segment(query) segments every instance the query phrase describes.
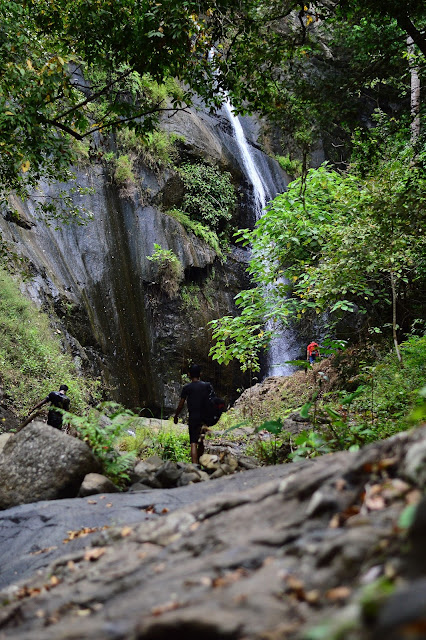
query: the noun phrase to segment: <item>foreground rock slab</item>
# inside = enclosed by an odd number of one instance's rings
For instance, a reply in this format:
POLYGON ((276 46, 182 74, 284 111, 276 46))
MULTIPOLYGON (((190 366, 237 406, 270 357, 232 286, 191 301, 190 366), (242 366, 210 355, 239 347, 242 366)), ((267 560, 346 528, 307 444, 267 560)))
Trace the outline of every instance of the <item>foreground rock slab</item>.
MULTIPOLYGON (((55 560, 48 570, 23 583, 10 586, 0 594, 4 605, 0 610, 0 638, 26 640, 36 637, 48 640, 65 639, 163 640, 174 639, 240 640, 335 639, 423 638, 424 606, 409 597, 416 585, 425 593, 423 576, 426 570, 423 540, 426 532, 426 505, 421 501, 426 465, 426 427, 365 448, 359 452, 345 452, 278 468, 280 476, 239 491, 226 490, 152 520, 105 529, 92 536, 91 545, 55 560), (417 508, 413 526, 407 529, 407 512, 417 508), (401 606, 386 605, 388 594, 393 592, 401 606)), ((178 496, 189 490, 205 490, 245 475, 241 473, 224 479, 171 490, 178 496)))
POLYGON ((227 477, 213 482, 198 483, 177 489, 152 489, 131 493, 118 493, 95 495, 82 498, 42 501, 32 504, 24 504, 0 512, 0 590, 10 584, 30 578, 32 574, 45 568, 56 559, 62 556, 90 546, 92 540, 103 527, 125 526, 130 523, 137 523, 166 517, 170 513, 188 505, 230 492, 243 492, 250 488, 276 478, 281 478, 286 471, 285 467, 273 466, 227 477))

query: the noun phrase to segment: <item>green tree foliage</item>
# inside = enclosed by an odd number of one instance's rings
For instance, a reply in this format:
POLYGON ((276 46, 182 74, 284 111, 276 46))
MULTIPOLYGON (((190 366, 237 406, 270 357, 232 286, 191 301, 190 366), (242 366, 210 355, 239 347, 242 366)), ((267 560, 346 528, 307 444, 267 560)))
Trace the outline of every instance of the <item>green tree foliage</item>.
POLYGON ((225 317, 213 323, 215 343, 211 355, 222 363, 238 356, 242 343, 250 346, 250 352, 265 346, 265 333, 259 329, 270 318, 282 325, 292 320, 301 321, 305 313, 328 314, 330 326, 334 325, 347 314, 355 312, 375 319, 380 328, 392 327, 395 345, 398 350, 399 302, 415 297, 426 280, 426 256, 424 235, 426 174, 423 167, 410 163, 411 149, 403 146, 400 152, 386 157, 363 178, 355 171, 345 174, 338 173, 326 165, 308 172, 305 183, 300 179, 290 184, 287 192, 277 197, 253 230, 240 232, 242 240, 254 248, 249 269, 254 283, 261 286, 254 295, 251 289, 238 295, 235 302, 243 310, 239 318, 225 317))
POLYGON ((3 0, 0 7, 0 190, 18 189, 24 194, 26 188, 36 185, 41 177, 52 180, 67 179, 68 168, 73 158, 70 137, 79 140, 92 136, 94 132, 105 132, 125 123, 131 124, 138 132, 152 130, 161 111, 175 109, 190 101, 190 88, 204 95, 207 101, 213 99, 213 71, 208 64, 208 51, 217 29, 230 8, 238 10, 240 4, 225 0, 215 0, 212 8, 209 2, 164 0, 160 3, 148 0, 3 0), (152 80, 160 84, 170 77, 182 80, 189 91, 170 91, 167 105, 161 92, 152 91, 152 80), (147 73, 151 81, 147 87, 147 73))
POLYGON ((0 189, 24 189, 37 184, 40 179, 65 180, 74 154, 70 139, 83 140, 126 124, 145 134, 155 126, 160 113, 190 104, 192 90, 203 97, 207 105, 216 106, 224 100, 224 91, 230 91, 235 106, 241 110, 256 110, 280 121, 285 130, 293 134, 305 156, 320 130, 342 135, 368 102, 390 100, 408 91, 408 66, 406 58, 406 36, 411 35, 421 53, 426 51, 421 3, 375 2, 371 0, 348 0, 336 3, 320 0, 303 5, 292 0, 218 0, 210 1, 176 0, 2 0, 0 10, 0 189), (208 59, 213 43, 217 51, 213 63, 208 59), (167 85, 167 97, 152 84, 167 85), (176 78, 187 90, 179 90, 171 78, 176 78))
POLYGON ((364 123, 368 125, 368 117, 376 105, 387 109, 396 107, 409 93, 410 80, 407 59, 407 36, 411 35, 425 58, 426 42, 424 35, 425 19, 419 3, 382 2, 350 0, 333 3, 323 0, 300 4, 293 1, 264 0, 247 9, 244 21, 237 15, 226 36, 218 45, 215 60, 221 85, 231 93, 233 106, 243 112, 253 109, 278 122, 283 131, 292 137, 297 143, 306 168, 308 152, 321 134, 328 151, 336 161, 345 160, 350 142, 350 132, 359 121, 360 112, 364 114, 364 123))

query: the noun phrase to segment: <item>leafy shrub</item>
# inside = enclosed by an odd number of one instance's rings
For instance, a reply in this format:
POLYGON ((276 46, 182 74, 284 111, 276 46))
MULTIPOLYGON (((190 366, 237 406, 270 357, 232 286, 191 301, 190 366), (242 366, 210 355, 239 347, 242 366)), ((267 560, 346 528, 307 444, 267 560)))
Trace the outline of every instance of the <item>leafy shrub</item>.
POLYGON ((90 142, 88 139, 78 140, 72 137, 71 138, 71 145, 74 155, 74 161, 78 165, 83 166, 87 166, 90 162, 89 152, 90 150, 90 142))
POLYGON ((413 336, 401 343, 400 348, 405 368, 401 368, 394 353, 390 352, 383 356, 372 366, 365 366, 361 372, 360 379, 367 386, 368 390, 364 397, 357 399, 355 407, 360 413, 368 411, 373 415, 377 437, 386 437, 410 426, 409 414, 421 401, 419 393, 426 377, 426 336, 413 336))
POLYGON ((177 158, 176 142, 182 139, 182 137, 175 134, 170 134, 161 130, 157 130, 152 132, 147 133, 144 139, 144 145, 142 154, 142 158, 149 167, 154 168, 156 164, 161 167, 171 165, 177 158))
POLYGON ((115 164, 114 179, 119 186, 121 195, 128 197, 131 197, 136 191, 136 178, 133 172, 133 158, 127 154, 123 156, 120 156, 116 159, 115 164))
POLYGON ((119 150, 127 154, 132 154, 138 161, 142 162, 152 169, 158 168, 171 165, 177 158, 176 142, 183 139, 182 136, 160 130, 156 130, 147 133, 143 136, 132 129, 128 127, 124 127, 117 132, 117 145, 119 150))
POLYGON ((169 460, 185 462, 190 462, 190 454, 188 434, 179 427, 177 427, 171 423, 167 423, 165 427, 156 432, 145 427, 139 427, 134 429, 135 435, 128 435, 124 434, 118 441, 118 446, 121 450, 133 453, 139 458, 145 458, 156 455, 165 460, 169 460))
POLYGON ((216 232, 222 230, 231 219, 236 206, 236 197, 230 174, 226 172, 222 172, 212 166, 204 164, 185 164, 178 169, 185 188, 185 193, 182 205, 182 210, 189 215, 193 220, 197 220, 216 232))
POLYGON ((119 486, 123 486, 129 478, 128 474, 134 464, 135 458, 134 453, 121 454, 115 447, 119 435, 125 430, 131 428, 139 418, 130 411, 123 409, 119 404, 107 402, 99 405, 82 416, 77 416, 64 412, 64 420, 77 430, 80 439, 86 442, 101 465, 103 473, 119 486))
POLYGON ((157 277, 159 285, 166 293, 170 297, 175 297, 179 291, 179 287, 184 275, 184 271, 182 265, 177 257, 172 250, 168 250, 162 249, 160 245, 154 243, 154 252, 151 256, 147 256, 148 260, 154 262, 157 266, 157 277))
POLYGON ((190 450, 188 444, 189 441, 187 432, 165 431, 160 431, 156 442, 153 451, 163 459, 179 462, 191 462, 190 450))
POLYGON ((177 209, 167 210, 167 214, 179 221, 184 227, 212 247, 220 258, 223 254, 219 242, 218 234, 207 226, 195 220, 191 219, 187 213, 177 209))
POLYGON ((275 158, 279 164, 282 169, 290 176, 294 178, 301 176, 302 172, 302 163, 299 161, 294 159, 292 160, 289 155, 281 156, 277 155, 275 158))

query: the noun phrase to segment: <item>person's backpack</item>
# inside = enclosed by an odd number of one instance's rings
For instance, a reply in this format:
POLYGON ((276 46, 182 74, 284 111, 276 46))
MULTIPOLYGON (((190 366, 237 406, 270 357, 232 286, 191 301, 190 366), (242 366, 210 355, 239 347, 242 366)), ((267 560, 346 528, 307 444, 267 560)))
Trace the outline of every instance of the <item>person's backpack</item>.
POLYGON ((208 426, 212 426, 216 424, 219 420, 222 414, 226 409, 226 405, 224 400, 216 396, 213 388, 210 384, 210 389, 209 394, 206 399, 202 411, 202 418, 204 423, 208 426))
POLYGON ((52 391, 49 395, 48 397, 50 402, 52 403, 53 407, 62 408, 60 409, 68 410, 69 408, 70 401, 68 397, 67 396, 56 391, 52 391))

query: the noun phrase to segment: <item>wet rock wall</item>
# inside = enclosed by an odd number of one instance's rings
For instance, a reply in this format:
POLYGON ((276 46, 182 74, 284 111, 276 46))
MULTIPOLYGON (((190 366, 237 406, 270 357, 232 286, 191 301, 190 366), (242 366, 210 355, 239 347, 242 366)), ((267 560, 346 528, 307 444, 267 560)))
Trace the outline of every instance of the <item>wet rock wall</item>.
MULTIPOLYGON (((208 358, 211 334, 208 321, 235 310, 233 300, 240 289, 247 286, 246 253, 235 248, 222 263, 210 246, 184 229, 178 221, 166 213, 164 203, 177 198, 171 170, 158 172, 142 166, 138 168, 139 190, 131 197, 123 197, 114 183, 105 163, 98 162, 76 170, 76 185, 92 189, 87 195, 72 194, 73 203, 92 212, 94 218, 83 226, 73 222, 48 224, 36 215, 37 202, 42 198, 57 198, 62 188, 71 192, 73 185, 41 185, 34 198, 24 203, 12 198, 10 206, 18 212, 18 217, 10 215, 10 209, 3 210, 0 216, 0 231, 3 239, 17 255, 24 257, 32 276, 21 285, 26 292, 40 307, 54 308, 64 327, 64 335, 76 357, 101 374, 112 398, 129 407, 143 409, 149 414, 168 415, 176 405, 184 371, 191 360, 204 366, 204 378, 212 381, 217 391, 232 401, 237 388, 245 383, 237 366, 219 367, 208 358), (173 251, 183 265, 184 277, 177 298, 171 298, 159 287, 156 277, 157 266, 147 258, 154 252, 154 243, 173 251)), ((250 224, 250 186, 246 180, 230 130, 224 117, 192 112, 179 114, 164 122, 164 128, 182 135, 181 154, 193 160, 202 159, 230 172, 239 195, 240 203, 235 222, 241 226, 250 224)), ((286 178, 275 161, 253 147, 257 156, 261 156, 264 169, 276 192, 285 188, 286 178)))

